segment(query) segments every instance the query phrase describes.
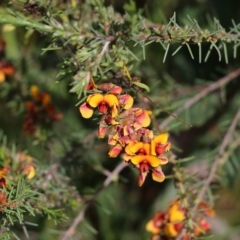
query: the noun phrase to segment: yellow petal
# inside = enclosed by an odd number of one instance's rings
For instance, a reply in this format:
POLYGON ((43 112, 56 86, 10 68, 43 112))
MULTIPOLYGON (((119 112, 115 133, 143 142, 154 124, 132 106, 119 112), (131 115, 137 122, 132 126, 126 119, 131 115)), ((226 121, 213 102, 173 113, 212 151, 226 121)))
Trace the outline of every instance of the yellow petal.
POLYGON ((136 153, 143 147, 143 143, 141 142, 137 142, 135 143, 133 142, 127 146, 125 150, 126 152, 127 153, 131 155, 132 153, 132 155, 136 153))
POLYGON ((104 97, 102 94, 91 94, 93 95, 89 95, 86 101, 90 106, 94 108, 96 107, 103 101, 104 97))
POLYGON ((149 155, 136 155, 131 158, 131 162, 135 165, 139 164, 143 162, 147 162, 150 166, 154 167, 158 167, 160 165, 160 161, 157 157, 149 155))
POLYGON ((110 107, 114 105, 118 106, 119 104, 119 102, 116 96, 112 94, 106 94, 108 95, 104 95, 104 97, 103 101, 109 105, 110 107))
POLYGON ((181 205, 179 201, 176 202, 170 206, 169 211, 168 210, 170 222, 176 222, 183 221, 185 218, 185 214, 183 209, 181 209, 181 205))
POLYGON ((149 116, 146 111, 144 111, 139 115, 137 117, 137 121, 135 122, 139 124, 143 127, 148 127, 150 125, 151 121, 150 117, 149 116))
POLYGON ((87 119, 91 117, 93 114, 93 109, 86 103, 82 104, 79 108, 80 114, 81 112, 82 117, 87 119))
POLYGON ((155 150, 156 148, 156 142, 153 140, 151 140, 151 155, 157 156, 155 155, 157 155, 155 150))
POLYGON ((30 88, 30 93, 33 98, 37 101, 39 101, 40 97, 39 89, 36 85, 32 85, 30 88))
POLYGON ((171 237, 176 237, 178 234, 179 233, 175 230, 174 225, 175 224, 169 224, 171 223, 167 224, 166 224, 164 228, 164 231, 167 236, 173 238, 171 237))
POLYGON ((32 165, 28 165, 25 170, 24 173, 25 174, 27 175, 27 179, 31 179, 35 177, 36 173, 35 169, 32 165))
MULTIPOLYGON (((111 115, 113 119, 118 116, 118 110, 117 105, 113 105, 111 111, 111 115)), ((116 122, 113 121, 113 123, 116 123, 112 125, 115 125, 119 122, 114 121, 116 122)))
POLYGON ((5 73, 0 70, 0 83, 4 82, 5 80, 5 73))
POLYGON ((147 231, 152 233, 153 234, 159 234, 161 230, 162 229, 158 228, 154 225, 154 222, 155 221, 151 220, 146 224, 146 229, 147 231))
POLYGON ((142 148, 144 149, 146 155, 150 155, 150 144, 148 143, 144 143, 142 148))
POLYGON ((153 168, 152 175, 153 180, 159 182, 163 182, 165 180, 165 176, 161 169, 161 167, 158 167, 154 169, 153 168))
POLYGON ((154 140, 157 144, 165 144, 167 142, 169 134, 168 136, 168 133, 163 133, 165 134, 161 134, 155 137, 154 140))

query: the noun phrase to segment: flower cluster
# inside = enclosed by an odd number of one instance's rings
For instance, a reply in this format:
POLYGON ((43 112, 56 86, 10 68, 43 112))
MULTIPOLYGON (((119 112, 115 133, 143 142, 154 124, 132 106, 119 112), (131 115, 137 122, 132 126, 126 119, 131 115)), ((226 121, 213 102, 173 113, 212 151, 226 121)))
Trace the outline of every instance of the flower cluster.
POLYGON ((98 133, 99 138, 104 138, 108 133, 108 144, 113 147, 109 152, 109 156, 113 158, 117 157, 121 153, 123 153, 123 158, 126 162, 135 166, 139 171, 139 186, 142 186, 146 178, 147 174, 151 171, 153 180, 161 182, 165 179, 161 166, 167 163, 168 159, 163 154, 170 149, 170 143, 167 142, 169 134, 165 133, 158 135, 154 135, 153 131, 147 128, 151 122, 150 116, 152 112, 141 108, 133 108, 134 99, 128 94, 124 94, 122 88, 112 83, 104 83, 96 85, 92 78, 91 78, 87 88, 90 93, 83 104, 79 108, 81 115, 85 118, 91 118, 96 107, 101 116, 98 133))
POLYGON ((29 180, 35 177, 35 172, 36 174, 35 168, 33 163, 33 159, 32 157, 21 152, 19 153, 18 153, 16 157, 16 161, 14 161, 14 164, 12 159, 7 157, 3 160, 5 161, 7 166, 2 166, 0 169, 0 188, 4 186, 8 186, 7 178, 12 175, 14 175, 14 173, 12 172, 16 171, 24 174, 29 180), (14 170, 12 166, 14 165, 14 170))
POLYGON ((61 119, 62 115, 61 114, 56 112, 54 107, 52 104, 51 100, 51 96, 47 93, 46 92, 40 93, 39 89, 37 86, 33 85, 30 89, 31 101, 26 102, 26 105, 27 113, 24 120, 24 132, 26 135, 33 134, 35 133, 40 124, 47 126, 51 125, 53 121, 57 121, 61 119))
MULTIPOLYGON (((182 207, 180 201, 176 201, 172 203, 166 212, 161 211, 156 214, 153 219, 148 222, 146 226, 146 230, 152 233, 153 235, 149 240, 159 240, 163 239, 168 240, 175 239, 180 233, 186 219, 186 209, 182 207)), ((194 237, 198 237, 210 230, 210 225, 204 215, 214 216, 215 212, 209 208, 207 202, 201 202, 199 205, 199 210, 197 215, 194 219, 196 223, 193 227, 193 231, 190 233, 183 233, 181 240, 189 240, 194 237)))
POLYGON ((14 68, 12 64, 8 61, 5 58, 5 48, 6 44, 5 41, 4 41, 0 39, 0 83, 5 81, 7 76, 12 76, 14 73, 14 68))
POLYGON ((10 189, 11 185, 12 184, 9 184, 10 180, 16 182, 20 181, 19 180, 19 172, 23 175, 29 180, 33 179, 35 176, 36 172, 32 157, 21 152, 19 152, 14 159, 14 160, 10 157, 6 156, 4 157, 3 162, 5 166, 0 167, 0 213, 4 211, 4 209, 8 208, 11 209, 15 207, 16 207, 17 203, 16 201, 9 201, 9 198, 8 200, 9 195, 5 192, 3 188, 7 188, 10 189))

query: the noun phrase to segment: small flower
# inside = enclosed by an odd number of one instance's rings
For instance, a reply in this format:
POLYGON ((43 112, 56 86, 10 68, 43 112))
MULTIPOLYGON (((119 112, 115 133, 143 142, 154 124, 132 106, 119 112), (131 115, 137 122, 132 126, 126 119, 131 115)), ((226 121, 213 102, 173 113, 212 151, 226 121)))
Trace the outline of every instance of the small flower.
POLYGON ((163 162, 165 161, 167 164, 168 160, 167 158, 163 156, 163 153, 169 151, 170 147, 170 143, 168 141, 167 143, 168 135, 169 134, 165 133, 154 137, 151 141, 151 154, 158 157, 163 162))
POLYGON ((151 147, 149 143, 135 142, 137 143, 130 143, 125 149, 126 155, 125 153, 124 159, 130 160, 132 164, 136 166, 139 170, 139 177, 138 182, 139 186, 142 186, 144 182, 149 171, 151 170, 152 172, 153 179, 157 181, 162 182, 165 178, 160 166, 161 164, 165 164, 165 162, 162 163, 160 159, 155 156, 151 155, 150 152, 151 147))
POLYGON ((185 218, 185 208, 184 210, 181 206, 181 202, 179 200, 171 205, 168 211, 169 223, 165 226, 164 230, 166 235, 169 237, 176 237, 180 231, 183 226, 183 221, 185 218))
MULTIPOLYGON (((184 225, 184 221, 186 218, 186 209, 181 206, 181 202, 178 200, 171 204, 166 212, 159 212, 155 215, 153 219, 149 221, 146 225, 146 230, 152 233, 153 235, 151 239, 163 239, 173 239, 178 236, 181 230, 184 225)), ((197 237, 201 236, 205 232, 210 230, 210 225, 207 220, 207 219, 202 216, 207 213, 203 211, 198 213, 194 220, 196 224, 194 225, 191 233, 184 233, 181 239, 184 240, 189 240, 193 237, 197 237)), ((201 210, 201 202, 199 205, 199 210, 201 210)), ((208 205, 203 201, 203 206, 204 204, 208 205)))
POLYGON ((35 169, 33 165, 30 164, 26 166, 23 172, 25 176, 26 174, 27 178, 28 180, 29 178, 29 180, 35 177, 36 173, 35 169))
POLYGON ((86 103, 82 104, 79 109, 81 111, 80 112, 84 118, 90 118, 93 114, 93 109, 97 107, 98 107, 98 111, 103 114, 107 114, 110 110, 111 111, 111 115, 113 118, 117 116, 118 115, 118 111, 116 107, 119 105, 119 102, 116 96, 112 94, 107 94, 105 95, 98 93, 96 94, 89 95, 86 101, 86 103))
POLYGON ((165 133, 154 137, 154 138, 151 142, 151 154, 156 155, 157 155, 157 156, 162 154, 167 151, 169 151, 170 147, 170 143, 166 141, 168 140, 168 135, 169 134, 165 133))
POLYGON ((28 178, 29 180, 35 177, 36 173, 35 168, 33 164, 33 159, 34 161, 33 157, 22 152, 20 153, 19 153, 18 157, 20 161, 19 170, 19 171, 23 172, 23 174, 27 176, 27 180, 28 178))
POLYGON ((38 102, 42 101, 41 100, 41 95, 39 89, 36 85, 32 85, 30 88, 30 94, 33 99, 38 102))
POLYGON ((135 130, 137 130, 141 128, 147 127, 150 125, 151 121, 150 117, 148 116, 152 113, 150 111, 141 109, 142 108, 132 108, 128 110, 126 110, 119 115, 119 119, 121 119, 121 124, 127 126, 133 126, 135 130))
POLYGON ((149 111, 140 109, 138 112, 137 112, 135 121, 134 126, 135 130, 137 130, 143 127, 148 127, 150 125, 151 121, 151 120, 149 116, 151 113, 149 111))
POLYGON ((10 170, 10 168, 8 167, 2 167, 4 168, 0 169, 0 187, 6 186, 7 184, 6 178, 5 178, 7 174, 10 170))
POLYGON ((14 70, 13 65, 7 62, 3 61, 4 62, 0 62, 0 83, 5 81, 6 77, 8 76, 12 76, 14 74, 14 70))
POLYGON ((119 104, 123 109, 130 109, 132 106, 134 101, 132 97, 130 96, 131 95, 126 94, 118 96, 119 104))
POLYGON ((164 212, 157 212, 159 213, 155 214, 154 218, 147 223, 146 226, 146 230, 152 233, 153 234, 160 234, 162 230, 161 227, 166 224, 167 224, 168 218, 167 219, 167 214, 164 212))
POLYGON ((30 87, 30 96, 32 97, 32 101, 30 101, 26 102, 26 105, 27 113, 25 116, 23 130, 24 130, 24 134, 29 135, 34 134, 40 124, 44 124, 45 126, 49 126, 51 125, 53 121, 57 121, 61 119, 62 118, 62 114, 56 112, 55 108, 52 104, 51 100, 51 96, 47 93, 46 92, 42 93, 40 93, 39 88, 35 85, 34 85, 30 87))

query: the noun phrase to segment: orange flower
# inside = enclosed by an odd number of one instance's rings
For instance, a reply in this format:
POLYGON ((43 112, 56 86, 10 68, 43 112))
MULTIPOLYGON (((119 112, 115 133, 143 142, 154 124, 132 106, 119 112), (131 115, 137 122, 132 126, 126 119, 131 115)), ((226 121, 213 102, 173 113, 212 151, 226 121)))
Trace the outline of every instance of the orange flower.
POLYGON ((161 230, 162 225, 167 224, 168 218, 167 220, 167 216, 165 212, 158 212, 154 217, 153 219, 149 221, 146 225, 146 230, 152 233, 153 234, 160 234, 162 230, 162 228, 161 230))
POLYGON ((14 70, 13 65, 4 61, 5 62, 0 62, 0 83, 5 81, 7 75, 8 76, 12 76, 14 74, 14 70))
POLYGON ((170 223, 167 224, 164 229, 165 233, 168 237, 176 237, 180 231, 183 226, 183 221, 185 218, 185 210, 181 207, 181 203, 179 200, 171 205, 168 211, 169 221, 170 223))
POLYGON ((130 159, 131 163, 135 165, 139 170, 139 177, 138 182, 139 186, 142 186, 144 182, 149 171, 152 170, 152 175, 154 180, 157 181, 162 182, 165 178, 160 166, 161 164, 165 164, 165 162, 162 162, 161 159, 157 158, 157 157, 150 154, 151 147, 149 143, 135 142, 131 142, 133 143, 128 144, 126 148, 125 149, 126 154, 124 157, 125 161, 130 159))
POLYGON ((29 180, 35 177, 36 173, 35 168, 33 165, 33 160, 34 160, 32 156, 26 154, 21 152, 22 153, 19 153, 18 157, 20 161, 20 163, 19 170, 23 172, 23 174, 27 176, 27 180, 28 178, 29 180))
POLYGON ((166 141, 168 140, 168 135, 169 134, 165 133, 154 137, 154 138, 151 142, 151 154, 153 155, 157 155, 157 156, 162 154, 167 151, 169 151, 170 147, 170 143, 166 141))
MULTIPOLYGON (((146 230, 154 234, 151 239, 160 239, 162 238, 157 238, 161 236, 165 239, 174 239, 180 233, 182 228, 184 225, 184 221, 186 218, 186 209, 181 206, 181 202, 179 201, 175 201, 175 202, 171 204, 166 212, 159 212, 155 215, 153 219, 149 221, 146 225, 146 230)), ((195 219, 196 224, 193 229, 193 233, 186 233, 182 236, 181 240, 188 240, 192 239, 192 236, 197 237, 209 230, 210 230, 210 225, 207 221, 203 216, 202 213, 206 214, 206 212, 199 212, 199 216, 198 214, 195 219)), ((204 201, 202 205, 207 205, 204 201)))
POLYGON ((24 133, 28 135, 29 134, 34 134, 36 131, 39 124, 43 123, 47 126, 48 125, 49 126, 53 121, 57 121, 61 119, 62 115, 59 113, 57 113, 51 101, 51 97, 48 93, 44 92, 45 93, 40 93, 39 89, 36 85, 32 85, 30 88, 30 94, 33 100, 34 101, 30 101, 26 102, 27 113, 24 120, 24 133))
POLYGON ((106 114, 110 111, 109 110, 111 111, 111 115, 113 118, 117 116, 118 114, 117 106, 119 105, 119 102, 116 96, 112 94, 107 94, 105 95, 98 93, 96 94, 89 95, 86 101, 86 103, 82 104, 79 109, 81 111, 80 112, 84 118, 90 118, 93 114, 93 109, 97 107, 98 107, 98 111, 101 113, 106 114))
POLYGON ((30 88, 30 94, 33 99, 38 102, 41 101, 41 95, 39 89, 36 85, 32 85, 30 88))
POLYGON ((34 166, 30 164, 28 164, 25 168, 23 172, 27 177, 28 180, 29 178, 29 180, 35 177, 36 173, 34 166))
POLYGON ((6 186, 7 184, 7 182, 5 178, 7 174, 10 170, 10 168, 8 167, 2 167, 4 168, 0 169, 0 187, 6 186))
POLYGON ((131 95, 126 94, 118 96, 118 98, 120 106, 124 107, 122 108, 125 109, 130 109, 132 106, 134 101, 132 97, 130 96, 131 95))
POLYGON ((139 109, 139 111, 137 112, 135 121, 134 126, 135 130, 137 130, 143 127, 148 127, 150 125, 151 121, 150 117, 149 116, 151 113, 151 111, 139 109))

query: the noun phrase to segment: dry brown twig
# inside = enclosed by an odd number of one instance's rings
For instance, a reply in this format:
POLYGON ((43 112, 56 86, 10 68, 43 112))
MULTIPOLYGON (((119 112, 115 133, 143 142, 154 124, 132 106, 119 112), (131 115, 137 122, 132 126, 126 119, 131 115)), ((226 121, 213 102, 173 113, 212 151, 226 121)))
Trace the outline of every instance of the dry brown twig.
MULTIPOLYGON (((216 90, 222 86, 228 83, 232 80, 240 76, 240 68, 237 69, 224 77, 219 79, 219 80, 211 84, 197 94, 186 102, 183 105, 173 112, 171 113, 176 116, 177 116, 184 110, 188 109, 193 105, 206 96, 210 93, 216 90)), ((174 118, 171 116, 170 116, 164 120, 159 126, 160 129, 162 129, 166 127, 174 118)))
MULTIPOLYGON (((199 203, 203 200, 204 196, 205 195, 208 188, 212 181, 214 180, 215 174, 221 161, 225 151, 230 141, 234 131, 236 128, 240 120, 240 107, 236 114, 233 121, 228 130, 221 144, 217 155, 212 166, 209 174, 198 194, 196 198, 196 202, 191 211, 193 217, 196 212, 198 208, 199 203)), ((184 229, 183 227, 181 231, 176 239, 177 240, 181 240, 183 235, 186 230, 185 228, 184 229)), ((239 70, 239 75, 240 73, 240 68, 239 70)))
POLYGON ((116 167, 107 177, 100 188, 96 191, 92 198, 85 204, 83 208, 79 213, 75 219, 72 224, 64 234, 61 239, 62 240, 66 240, 70 238, 74 233, 77 226, 83 219, 87 210, 95 201, 99 195, 101 191, 107 187, 115 178, 127 165, 123 160, 121 163, 116 166, 116 167))

